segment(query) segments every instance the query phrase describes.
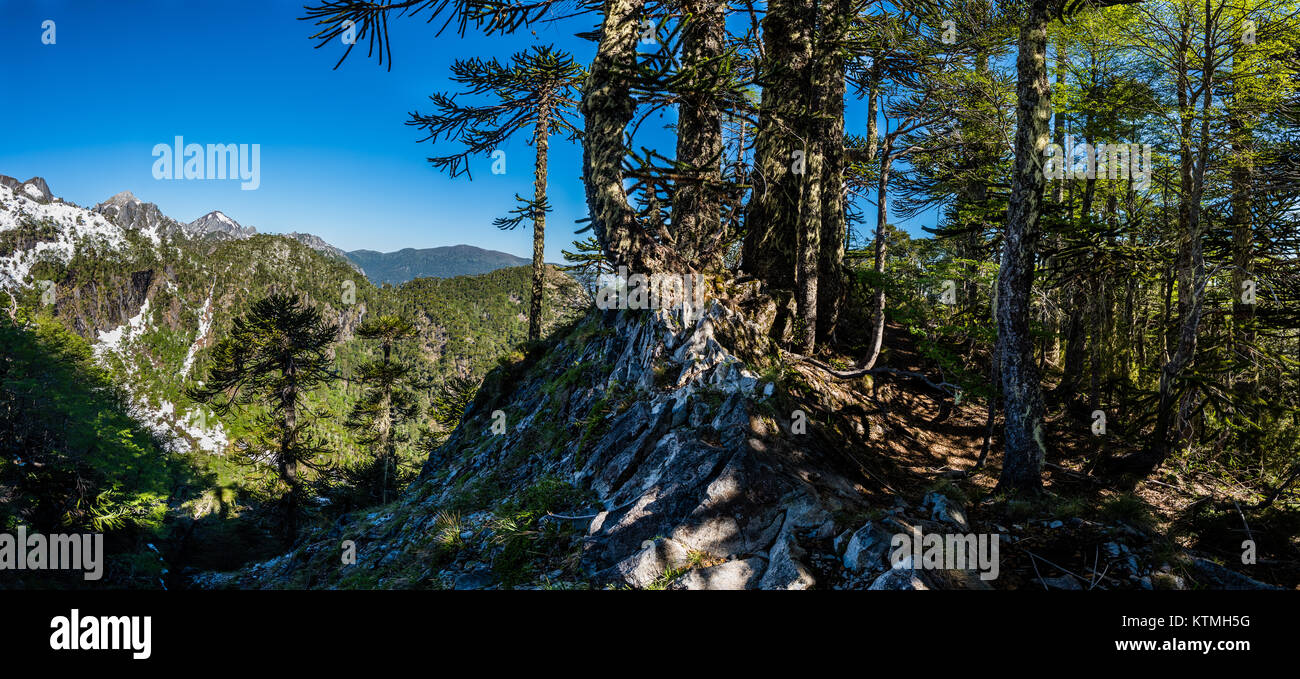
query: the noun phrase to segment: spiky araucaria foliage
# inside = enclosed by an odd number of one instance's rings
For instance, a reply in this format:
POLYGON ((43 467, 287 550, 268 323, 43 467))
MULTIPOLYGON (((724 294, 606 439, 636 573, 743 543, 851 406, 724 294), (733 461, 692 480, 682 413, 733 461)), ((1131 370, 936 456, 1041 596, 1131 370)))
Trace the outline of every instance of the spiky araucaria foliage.
POLYGON ((415 418, 419 411, 417 400, 409 387, 410 366, 392 361, 392 352, 396 343, 414 337, 417 331, 412 323, 398 316, 385 315, 365 322, 357 330, 358 338, 376 341, 382 351, 382 357, 364 364, 357 370, 356 379, 365 386, 365 392, 350 413, 346 426, 355 433, 357 442, 375 451, 374 464, 364 465, 355 470, 361 478, 355 479, 359 484, 368 486, 384 504, 397 478, 393 472, 398 444, 409 440, 409 434, 401 430, 401 426, 415 418))
POLYGON ((207 379, 186 391, 193 400, 211 405, 216 412, 226 414, 233 408, 260 403, 267 407, 258 427, 263 433, 242 447, 251 462, 263 461, 267 454, 276 468, 279 480, 289 489, 284 498, 284 532, 291 538, 296 532, 297 519, 306 491, 299 467, 320 471, 323 466, 318 460, 329 448, 310 431, 310 423, 299 418, 307 412, 303 406, 304 393, 335 378, 331 348, 338 338, 339 326, 324 321, 319 310, 303 304, 298 295, 272 294, 253 303, 248 313, 235 319, 229 334, 214 347, 207 379))
POLYGON ((579 132, 571 118, 578 106, 575 91, 584 74, 583 69, 566 53, 546 45, 515 53, 505 65, 495 59, 474 58, 454 61, 451 80, 464 88, 459 94, 436 93, 430 97, 435 109, 431 114, 412 113, 408 124, 425 130, 429 135, 420 141, 456 140, 461 147, 458 152, 428 158, 430 163, 454 177, 470 173, 468 158, 477 154, 496 153, 518 130, 531 129, 530 143, 535 146, 534 195, 531 200, 516 196, 522 206, 513 211, 514 216, 497 219, 495 223, 501 229, 514 229, 528 219, 534 224, 532 297, 529 316, 529 339, 540 338, 545 267, 544 254, 545 214, 550 209, 547 199, 547 177, 549 138, 551 134, 564 133, 575 139, 579 132), (486 96, 488 101, 479 105, 463 105, 455 100, 459 96, 486 96))
POLYGON ((478 381, 464 377, 454 377, 447 380, 442 387, 432 398, 430 409, 431 418, 443 429, 443 434, 437 438, 439 444, 444 440, 447 434, 458 427, 466 409, 474 398, 480 385, 478 381))

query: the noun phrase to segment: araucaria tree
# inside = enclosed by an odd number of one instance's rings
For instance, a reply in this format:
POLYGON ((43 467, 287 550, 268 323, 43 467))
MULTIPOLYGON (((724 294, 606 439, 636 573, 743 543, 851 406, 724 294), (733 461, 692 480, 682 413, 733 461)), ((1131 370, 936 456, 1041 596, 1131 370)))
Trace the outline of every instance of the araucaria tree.
MULTIPOLYGON (((581 254, 643 274, 703 273, 718 283, 752 280, 771 312, 762 318, 783 359, 814 365, 840 378, 901 375, 885 338, 889 318, 925 335, 926 373, 907 373, 958 403, 955 383, 986 402, 983 451, 1004 450, 999 485, 1008 495, 1041 492, 1048 453, 1089 450, 1085 471, 1149 474, 1173 461, 1219 462, 1254 480, 1269 504, 1300 479, 1300 382, 1294 367, 1300 356, 1300 261, 1297 257, 1300 137, 1300 12, 1294 0, 901 0, 770 0, 766 3, 714 3, 697 0, 578 2, 574 15, 595 14, 597 46, 581 91, 583 176, 594 241, 581 254), (874 197, 874 261, 864 267, 847 254, 867 197, 874 197), (922 218, 936 213, 935 239, 912 239, 889 220, 922 218), (671 143, 644 132, 649 116, 676 110, 671 143), (863 97, 866 117, 845 116, 846 101, 863 97), (833 357, 865 366, 841 371, 817 358, 833 357), (850 321, 873 332, 855 343, 850 321), (1068 434, 1082 430, 1091 446, 1068 434)), ((308 15, 325 25, 318 38, 335 39, 353 22, 385 52, 387 15, 454 13, 460 24, 506 34, 551 16, 559 1, 393 3, 327 0, 308 15)), ((537 198, 520 211, 520 220, 542 202, 537 198)))
MULTIPOLYGON (((512 211, 513 216, 496 219, 496 225, 503 229, 514 229, 527 220, 533 223, 533 273, 529 319, 529 339, 540 339, 546 267, 544 260, 545 217, 550 208, 547 201, 547 177, 549 138, 552 134, 578 135, 571 118, 578 104, 574 92, 583 75, 583 69, 566 53, 544 46, 514 54, 505 65, 494 59, 475 58, 453 62, 451 80, 464 88, 459 94, 438 93, 430 96, 435 110, 430 114, 412 113, 407 123, 429 132, 421 141, 454 140, 462 146, 458 152, 429 158, 430 163, 454 177, 463 174, 470 175, 469 158, 474 155, 495 154, 513 135, 522 130, 532 134, 527 141, 535 147, 534 194, 531 200, 516 196, 521 205, 512 211), (458 96, 486 96, 487 102, 468 106, 455 100, 458 96)), ((494 163, 504 163, 504 156, 496 156, 494 163)))
POLYGON ((386 503, 390 490, 394 490, 397 444, 409 441, 409 435, 399 428, 419 414, 419 406, 408 384, 410 368, 394 360, 393 351, 396 344, 415 335, 415 326, 408 321, 396 316, 382 316, 362 323, 356 333, 359 338, 376 342, 383 353, 381 357, 360 366, 354 378, 366 387, 361 398, 354 406, 345 424, 353 432, 358 443, 375 451, 375 465, 365 468, 377 473, 374 478, 363 479, 382 503, 386 503))
POLYGON ((326 444, 311 432, 310 416, 303 403, 306 392, 333 379, 331 348, 339 334, 338 326, 324 321, 319 310, 303 304, 297 295, 274 294, 253 303, 248 312, 234 320, 231 330, 212 350, 212 362, 206 379, 187 391, 192 400, 209 404, 219 414, 257 404, 265 409, 257 418, 257 439, 244 442, 248 460, 255 464, 267 461, 274 465, 280 482, 288 489, 282 500, 284 533, 289 539, 295 535, 306 492, 302 469, 321 470, 320 456, 328 450, 326 444))

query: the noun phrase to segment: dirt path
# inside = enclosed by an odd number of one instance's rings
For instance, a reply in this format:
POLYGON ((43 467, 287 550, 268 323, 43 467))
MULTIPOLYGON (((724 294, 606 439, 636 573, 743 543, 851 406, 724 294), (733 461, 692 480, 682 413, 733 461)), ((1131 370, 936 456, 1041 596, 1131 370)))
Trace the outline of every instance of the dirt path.
MULTIPOLYGON (((981 400, 963 398, 955 405, 951 405, 954 400, 929 390, 918 389, 912 384, 894 380, 881 380, 874 393, 889 409, 888 425, 900 445, 890 446, 897 462, 914 478, 898 480, 906 485, 916 482, 917 478, 932 479, 946 472, 964 471, 973 467, 979 456, 985 432, 986 404, 981 400)), ((915 337, 902 326, 891 324, 886 329, 883 352, 878 364, 903 371, 923 374, 935 382, 945 381, 932 362, 921 356, 915 337)))

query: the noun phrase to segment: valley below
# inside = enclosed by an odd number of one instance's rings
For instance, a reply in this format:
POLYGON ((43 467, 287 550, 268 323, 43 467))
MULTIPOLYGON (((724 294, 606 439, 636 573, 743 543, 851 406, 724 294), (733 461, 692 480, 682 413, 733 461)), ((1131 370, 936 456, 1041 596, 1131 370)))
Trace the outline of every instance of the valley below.
MULTIPOLYGON (((212 349, 252 301, 273 293, 291 293, 339 326, 339 340, 331 349, 337 382, 304 396, 306 408, 319 413, 318 432, 332 449, 326 461, 338 470, 358 463, 356 433, 345 426, 348 412, 362 395, 362 385, 350 379, 373 351, 354 334, 365 318, 395 313, 411 320, 416 334, 394 352, 411 366, 410 379, 422 416, 410 424, 400 468, 418 468, 426 446, 443 428, 429 411, 434 392, 450 383, 473 385, 526 337, 529 267, 503 268, 456 278, 419 278, 378 287, 354 263, 324 247, 313 248, 300 237, 259 234, 217 211, 184 225, 124 191, 90 210, 59 201, 40 178, 23 183, 8 178, 0 187, 0 306, 4 308, 5 399, 5 516, 39 517, 42 530, 73 527, 112 529, 121 561, 107 576, 119 586, 184 585, 182 573, 190 564, 229 568, 280 546, 258 509, 266 503, 267 470, 240 463, 236 451, 259 425, 259 409, 219 414, 185 394, 202 379, 212 349), (140 556, 154 577, 139 574, 140 556), (37 478, 26 473, 36 466, 48 467, 37 478)), ((556 324, 581 310, 583 292, 566 275, 553 270, 550 281, 556 324)), ((337 475, 321 474, 318 504, 332 511, 359 500, 341 493, 337 475)))

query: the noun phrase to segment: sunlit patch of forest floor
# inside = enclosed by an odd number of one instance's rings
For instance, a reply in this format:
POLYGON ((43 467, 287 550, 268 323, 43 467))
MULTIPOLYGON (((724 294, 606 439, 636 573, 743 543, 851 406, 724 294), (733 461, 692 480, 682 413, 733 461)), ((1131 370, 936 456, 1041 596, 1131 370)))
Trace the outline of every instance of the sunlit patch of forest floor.
MULTIPOLYGON (((798 372, 818 392, 840 393, 825 408, 864 425, 844 427, 850 454, 879 485, 883 494, 896 495, 915 507, 929 491, 940 491, 968 508, 971 533, 1009 533, 1012 543, 1003 542, 998 589, 1106 589, 1129 588, 1174 589, 1250 587, 1249 581, 1235 581, 1223 568, 1266 583, 1294 590, 1300 583, 1300 506, 1281 498, 1266 510, 1251 512, 1263 495, 1225 468, 1191 468, 1183 457, 1172 458, 1148 478, 1106 477, 1092 470, 1099 455, 1120 456, 1140 449, 1143 435, 1093 434, 1090 420, 1048 399, 1046 424, 1049 445, 1040 499, 1007 498, 994 491, 1000 473, 1002 420, 1000 412, 993 426, 992 448, 984 466, 974 472, 987 428, 987 400, 965 397, 958 403, 918 384, 889 377, 835 383, 812 367, 798 366, 798 372), (837 401, 853 401, 844 391, 854 392, 877 408, 841 408, 837 401), (1254 540, 1256 564, 1242 563, 1244 540, 1254 540)), ((902 326, 890 325, 879 365, 925 375, 937 383, 941 375, 918 351, 913 337, 902 326)), ((862 358, 844 355, 831 358, 840 365, 856 365, 862 358)))

